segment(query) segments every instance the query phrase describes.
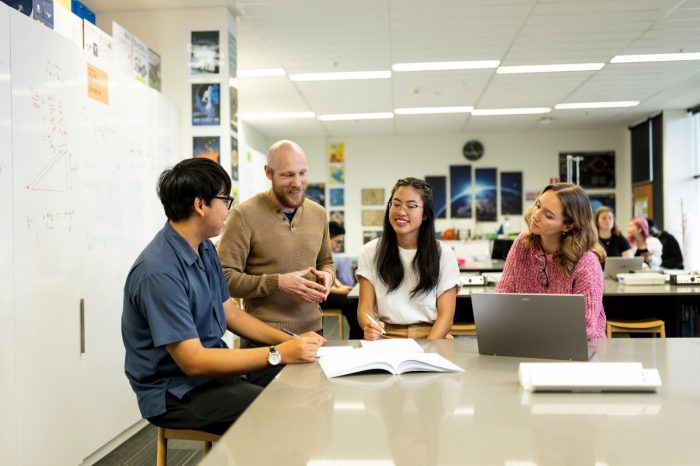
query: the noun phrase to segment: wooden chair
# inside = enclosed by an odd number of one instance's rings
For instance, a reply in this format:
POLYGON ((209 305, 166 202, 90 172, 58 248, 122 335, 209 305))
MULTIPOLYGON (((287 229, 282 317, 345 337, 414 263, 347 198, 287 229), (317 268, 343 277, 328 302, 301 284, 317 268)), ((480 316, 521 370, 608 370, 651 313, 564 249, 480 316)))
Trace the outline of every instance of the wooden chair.
POLYGON ((344 315, 340 309, 322 309, 322 315, 324 319, 327 317, 333 317, 338 319, 338 329, 339 339, 344 339, 344 315))
POLYGON ((167 466, 167 445, 168 439, 199 441, 204 442, 204 454, 206 455, 211 448, 212 443, 219 440, 221 436, 203 431, 184 429, 174 429, 158 427, 157 436, 157 466, 167 466))
POLYGON ((608 320, 606 326, 606 334, 608 338, 612 338, 613 334, 618 333, 651 333, 662 338, 666 338, 665 328, 665 324, 663 320, 655 319, 644 319, 640 320, 624 320, 620 321, 616 320, 608 320))
POLYGON ((473 323, 453 323, 451 328, 449 334, 455 336, 476 336, 476 325, 473 323))

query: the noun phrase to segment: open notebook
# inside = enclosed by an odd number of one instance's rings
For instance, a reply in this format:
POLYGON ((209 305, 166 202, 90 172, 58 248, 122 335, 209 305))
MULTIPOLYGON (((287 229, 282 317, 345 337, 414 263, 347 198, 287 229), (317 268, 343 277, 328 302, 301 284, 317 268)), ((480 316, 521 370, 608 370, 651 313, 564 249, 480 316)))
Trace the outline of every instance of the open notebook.
POLYGON ((386 371, 392 374, 401 374, 407 372, 464 372, 461 368, 437 353, 425 353, 422 347, 413 339, 384 339, 373 341, 361 341, 362 348, 355 349, 321 357, 318 362, 328 378, 374 370, 386 371))

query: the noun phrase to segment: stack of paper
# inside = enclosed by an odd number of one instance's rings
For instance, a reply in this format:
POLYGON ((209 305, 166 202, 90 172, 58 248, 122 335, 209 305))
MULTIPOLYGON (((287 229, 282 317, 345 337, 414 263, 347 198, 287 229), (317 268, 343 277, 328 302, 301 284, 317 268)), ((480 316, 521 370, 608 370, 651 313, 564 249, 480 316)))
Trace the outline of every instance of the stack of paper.
POLYGON ((531 391, 637 391, 654 392, 661 384, 661 379, 657 369, 644 369, 641 363, 615 363, 568 362, 564 363, 520 363, 519 376, 521 386, 525 389, 531 391))

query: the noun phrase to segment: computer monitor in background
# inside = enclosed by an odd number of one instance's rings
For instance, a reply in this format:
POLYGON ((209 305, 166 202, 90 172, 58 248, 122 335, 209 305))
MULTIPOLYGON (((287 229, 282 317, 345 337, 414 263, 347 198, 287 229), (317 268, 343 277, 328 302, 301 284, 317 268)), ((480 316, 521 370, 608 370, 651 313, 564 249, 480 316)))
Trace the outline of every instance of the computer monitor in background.
POLYGON ((510 239, 494 239, 491 257, 492 260, 505 260, 512 245, 514 240, 510 239))

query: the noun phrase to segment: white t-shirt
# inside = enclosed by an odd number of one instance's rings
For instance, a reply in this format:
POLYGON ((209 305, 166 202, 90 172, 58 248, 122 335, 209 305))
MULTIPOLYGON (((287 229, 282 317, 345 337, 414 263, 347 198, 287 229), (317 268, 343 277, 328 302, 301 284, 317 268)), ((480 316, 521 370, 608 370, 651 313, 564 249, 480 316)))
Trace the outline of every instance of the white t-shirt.
POLYGON ((362 248, 358 260, 357 276, 361 276, 369 281, 373 285, 376 297, 375 310, 382 321, 390 323, 405 325, 423 322, 432 323, 437 319, 437 298, 446 291, 456 286, 461 288, 460 273, 456 257, 452 249, 444 243, 438 241, 441 248, 440 269, 438 282, 436 288, 427 293, 418 293, 411 299, 410 292, 415 288, 418 282, 418 277, 411 265, 417 250, 410 250, 399 247, 399 252, 404 271, 404 279, 399 287, 390 293, 387 292, 387 286, 380 280, 376 266, 375 257, 381 237, 371 241, 362 248))

